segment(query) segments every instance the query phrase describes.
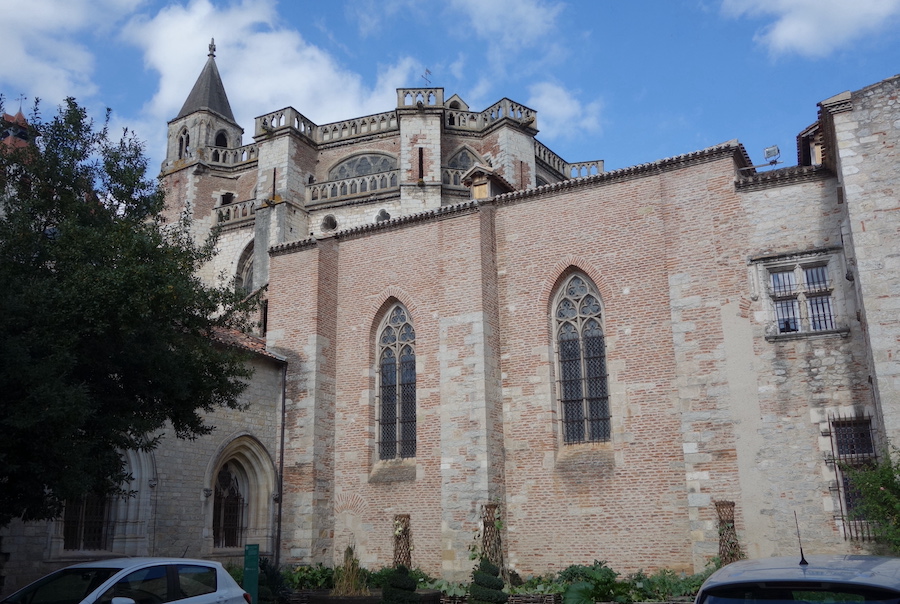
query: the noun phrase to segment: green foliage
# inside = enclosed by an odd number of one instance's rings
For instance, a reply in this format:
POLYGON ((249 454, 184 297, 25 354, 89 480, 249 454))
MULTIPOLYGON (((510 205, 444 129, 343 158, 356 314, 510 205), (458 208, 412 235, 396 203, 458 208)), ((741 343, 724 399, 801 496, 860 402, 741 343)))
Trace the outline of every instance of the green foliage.
POLYGON ((537 595, 546 594, 562 594, 567 586, 550 573, 545 575, 531 577, 517 585, 511 585, 507 587, 507 591, 511 594, 533 594, 537 595))
POLYGON ((443 579, 429 581, 424 583, 423 587, 427 589, 432 589, 440 591, 443 595, 451 597, 462 597, 468 595, 468 584, 449 582, 443 579))
POLYGON ((469 587, 469 602, 472 604, 502 604, 506 602, 508 598, 508 594, 502 591, 504 585, 503 580, 499 578, 500 569, 486 558, 482 558, 479 565, 472 573, 473 580, 469 587))
POLYGON ((595 560, 592 566, 573 565, 562 571, 559 576, 560 580, 568 584, 563 594, 563 604, 593 604, 597 602, 617 602, 626 603, 631 601, 630 595, 630 584, 618 581, 618 574, 607 566, 605 562, 595 560))
POLYGON ((285 583, 290 589, 305 590, 321 590, 332 589, 334 586, 334 569, 327 567, 320 563, 313 566, 307 566, 299 565, 291 569, 286 569, 282 571, 285 583))
POLYGON ((416 579, 410 575, 410 571, 404 566, 400 565, 390 573, 387 579, 387 584, 383 587, 382 601, 388 604, 414 604, 420 602, 421 598, 419 594, 416 593, 417 583, 416 579))
POLYGON ((648 576, 640 571, 629 576, 627 580, 631 587, 631 600, 642 602, 663 602, 695 595, 706 578, 717 569, 719 565, 712 563, 702 572, 690 575, 676 572, 670 569, 662 569, 648 576))
POLYGON ((284 579, 283 574, 279 571, 278 567, 271 563, 268 558, 260 558, 259 563, 259 604, 281 602, 287 602, 289 593, 289 589, 284 579))
POLYGON ((856 503, 851 515, 856 519, 866 520, 872 528, 876 540, 891 553, 895 555, 900 554, 900 451, 896 449, 883 453, 875 464, 859 467, 846 465, 841 468, 849 477, 852 488, 856 493, 856 503))
POLYGON ((36 112, 31 123, 40 134, 35 145, 0 151, 0 326, 0 390, 4 399, 0 420, 0 528, 17 516, 26 521, 58 517, 66 501, 92 492, 128 494, 127 475, 121 451, 156 447, 158 430, 169 423, 178 437, 191 438, 211 431, 201 414, 222 406, 236 408, 250 374, 244 353, 214 343, 211 337, 216 328, 244 328, 256 301, 243 302, 233 287, 209 287, 200 281, 196 273, 213 255, 215 240, 196 245, 185 224, 164 224, 159 216, 164 204, 164 193, 155 180, 146 176, 147 162, 140 142, 126 132, 120 140, 111 140, 105 127, 97 128, 75 101, 69 98, 52 120, 44 123, 36 112))
MULTIPOLYGON (((396 568, 388 566, 375 571, 367 571, 367 584, 370 588, 377 589, 383 588, 389 584, 389 580, 395 574, 396 568)), ((422 570, 418 568, 407 569, 408 575, 414 580, 418 588, 430 588, 429 586, 436 581, 422 570)))
POLYGON ((239 585, 243 585, 244 570, 242 565, 239 565, 230 563, 225 565, 225 569, 228 573, 235 581, 239 585))

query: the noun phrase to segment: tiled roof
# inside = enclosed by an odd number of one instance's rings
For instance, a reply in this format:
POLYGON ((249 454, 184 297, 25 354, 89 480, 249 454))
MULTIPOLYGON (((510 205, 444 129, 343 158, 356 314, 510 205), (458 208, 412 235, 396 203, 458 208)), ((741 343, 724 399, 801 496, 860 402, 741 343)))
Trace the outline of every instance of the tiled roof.
POLYGON ((222 344, 243 349, 253 353, 282 363, 286 362, 285 358, 270 351, 266 347, 265 339, 241 332, 235 329, 214 328, 212 335, 213 340, 222 344))

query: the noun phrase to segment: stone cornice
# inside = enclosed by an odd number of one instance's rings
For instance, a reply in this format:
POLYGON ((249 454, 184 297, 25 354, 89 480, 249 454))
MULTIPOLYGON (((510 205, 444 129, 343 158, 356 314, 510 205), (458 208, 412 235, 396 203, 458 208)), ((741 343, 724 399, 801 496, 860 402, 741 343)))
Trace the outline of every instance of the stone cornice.
POLYGON ((736 190, 743 191, 751 191, 798 184, 804 182, 809 182, 826 178, 833 175, 825 166, 794 166, 745 176, 739 176, 735 184, 736 190))

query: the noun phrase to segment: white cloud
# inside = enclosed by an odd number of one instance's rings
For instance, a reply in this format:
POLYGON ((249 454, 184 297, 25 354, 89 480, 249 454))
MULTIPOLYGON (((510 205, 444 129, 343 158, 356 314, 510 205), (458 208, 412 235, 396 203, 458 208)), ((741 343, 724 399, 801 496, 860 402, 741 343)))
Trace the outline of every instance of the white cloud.
POLYGON ((561 3, 544 0, 449 0, 450 11, 454 14, 462 14, 467 17, 472 30, 478 37, 486 41, 497 51, 516 52, 525 48, 542 44, 552 35, 557 17, 564 7, 561 3))
POLYGON ((577 92, 551 82, 542 82, 531 86, 529 90, 529 98, 526 104, 538 112, 537 125, 540 130, 539 138, 543 140, 556 140, 573 139, 590 134, 598 134, 602 129, 602 103, 598 100, 583 104, 577 97, 577 92))
POLYGON ((142 0, 7 0, 3 6, 3 34, 0 39, 0 82, 12 89, 3 91, 12 96, 23 93, 31 97, 42 97, 54 105, 67 96, 90 97, 98 91, 92 79, 94 72, 94 58, 83 42, 76 39, 76 35, 88 31, 95 35, 108 35, 122 18, 129 14, 140 4, 142 0))
POLYGON ((176 116, 207 59, 207 43, 214 37, 217 49, 217 64, 236 120, 245 130, 244 143, 252 136, 255 116, 291 105, 315 122, 321 124, 386 110, 396 105, 395 88, 403 86, 418 67, 411 59, 402 58, 393 64, 380 66, 375 85, 368 88, 360 75, 341 65, 327 52, 309 43, 296 30, 277 27, 279 19, 274 0, 247 0, 221 8, 206 0, 192 0, 188 5, 169 5, 154 16, 135 18, 123 32, 123 38, 143 49, 146 66, 159 73, 159 89, 145 107, 146 125, 155 124, 159 134, 151 135, 151 153, 162 147, 164 132, 160 125, 176 116))
POLYGON ((757 32, 755 40, 764 45, 774 55, 794 53, 809 57, 823 57, 865 36, 894 30, 900 21, 900 0, 723 0, 722 9, 726 15, 737 18, 741 17, 774 18, 774 22, 757 32))

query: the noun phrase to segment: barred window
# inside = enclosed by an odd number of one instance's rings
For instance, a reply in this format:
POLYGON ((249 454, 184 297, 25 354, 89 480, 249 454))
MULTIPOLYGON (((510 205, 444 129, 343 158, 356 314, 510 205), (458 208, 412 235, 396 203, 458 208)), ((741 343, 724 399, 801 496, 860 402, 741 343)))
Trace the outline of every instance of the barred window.
POLYGON ((819 260, 819 264, 810 265, 802 263, 798 263, 769 268, 769 293, 774 309, 776 332, 780 334, 800 332, 814 332, 835 330, 835 317, 832 300, 833 289, 829 276, 828 267, 819 260))
POLYGON ((379 423, 379 459, 409 458, 416 456, 416 376, 415 333, 407 311, 402 305, 397 304, 390 309, 379 331, 378 348, 378 389, 380 402, 379 423))
POLYGON ((847 466, 861 468, 875 463, 877 458, 874 442, 871 417, 844 417, 830 416, 829 421, 835 470, 841 506, 841 516, 845 526, 845 535, 850 539, 870 539, 868 526, 853 521, 861 520, 859 510, 859 494, 844 470, 847 466))
POLYGON ((608 441, 611 434, 604 333, 602 329, 600 299, 595 286, 584 275, 576 274, 566 280, 555 299, 554 314, 557 361, 558 396, 560 401, 563 427, 563 441, 568 443, 608 441))
POLYGON ((63 519, 64 523, 63 530, 64 542, 63 549, 68 550, 109 550, 108 542, 111 529, 109 499, 106 495, 98 494, 90 494, 83 497, 66 502, 63 519))
POLYGON ((218 473, 216 482, 213 512, 213 536, 214 546, 221 548, 241 546, 244 529, 244 501, 236 474, 232 472, 227 462, 218 473))

